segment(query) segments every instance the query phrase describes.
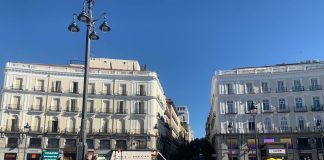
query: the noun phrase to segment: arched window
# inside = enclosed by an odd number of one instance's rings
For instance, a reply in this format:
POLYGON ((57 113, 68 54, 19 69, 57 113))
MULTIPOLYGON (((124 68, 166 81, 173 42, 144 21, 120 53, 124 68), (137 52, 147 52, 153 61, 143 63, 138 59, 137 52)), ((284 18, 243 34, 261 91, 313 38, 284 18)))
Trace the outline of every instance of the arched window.
POLYGON ((298 119, 298 129, 301 130, 301 131, 306 129, 306 126, 305 121, 303 117, 299 116, 298 119))
POLYGON ((288 129, 288 122, 286 117, 282 117, 280 121, 280 130, 285 131, 289 130, 288 129))
POLYGON ((268 117, 264 119, 264 127, 266 131, 271 131, 272 130, 272 126, 271 119, 268 117))

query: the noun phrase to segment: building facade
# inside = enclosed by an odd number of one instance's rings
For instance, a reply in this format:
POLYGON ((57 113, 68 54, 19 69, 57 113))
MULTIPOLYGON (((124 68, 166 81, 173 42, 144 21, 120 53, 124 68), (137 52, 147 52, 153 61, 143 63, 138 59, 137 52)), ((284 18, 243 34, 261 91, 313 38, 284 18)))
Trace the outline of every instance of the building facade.
POLYGON ((190 129, 190 125, 189 120, 190 122, 189 115, 189 111, 187 106, 176 106, 176 109, 182 124, 183 124, 188 132, 188 134, 186 136, 187 141, 191 142, 194 138, 193 132, 191 128, 190 129))
MULTIPOLYGON (((7 62, 5 68, 4 73, 3 88, 1 92, 0 137, 0 159, 10 160, 15 159, 26 159, 31 160, 38 159, 43 150, 60 151, 62 159, 72 160, 76 159, 76 148, 80 130, 83 87, 83 65, 78 64, 62 65, 15 63, 7 62)), ((159 151, 160 141, 160 128, 156 127, 160 121, 160 117, 165 114, 167 107, 165 95, 156 73, 142 69, 137 61, 108 59, 102 58, 90 58, 90 73, 87 108, 87 142, 89 150, 89 155, 94 155, 100 159, 109 159, 112 150, 148 150, 159 151)))
POLYGON ((323 147, 324 143, 323 139, 324 99, 324 92, 321 87, 324 83, 324 62, 316 61, 308 61, 299 63, 274 65, 275 66, 248 67, 216 72, 212 80, 211 96, 210 100, 211 106, 210 112, 206 124, 206 137, 210 143, 214 146, 217 160, 256 160, 257 154, 260 159, 275 158, 294 160, 323 160, 323 147))

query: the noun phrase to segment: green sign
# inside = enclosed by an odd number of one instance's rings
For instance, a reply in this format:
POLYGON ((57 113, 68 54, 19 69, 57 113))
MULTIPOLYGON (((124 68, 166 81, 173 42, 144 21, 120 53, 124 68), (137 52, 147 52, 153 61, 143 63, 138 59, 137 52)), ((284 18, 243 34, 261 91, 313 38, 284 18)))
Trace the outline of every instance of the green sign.
POLYGON ((59 151, 43 151, 43 155, 42 156, 44 160, 58 160, 59 156, 59 151))

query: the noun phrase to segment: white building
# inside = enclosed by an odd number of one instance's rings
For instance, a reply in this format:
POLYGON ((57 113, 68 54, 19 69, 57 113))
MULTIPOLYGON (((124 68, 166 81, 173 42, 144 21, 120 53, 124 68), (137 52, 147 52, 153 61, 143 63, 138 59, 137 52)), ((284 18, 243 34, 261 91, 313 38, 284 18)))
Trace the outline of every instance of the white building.
POLYGON ((192 129, 191 129, 189 121, 190 121, 189 116, 189 111, 187 106, 176 106, 176 111, 177 109, 178 116, 183 124, 186 128, 188 131, 188 135, 187 135, 188 137, 187 138, 189 142, 193 140, 194 139, 194 135, 192 129))
MULTIPOLYGON (((62 65, 16 63, 7 62, 5 68, 1 100, 0 127, 0 159, 11 159, 16 158, 20 160, 24 157, 29 159, 38 158, 43 150, 61 151, 63 159, 75 159, 76 153, 76 147, 80 130, 83 86, 83 65, 76 64, 62 65), (26 128, 27 124, 31 127, 26 128)), ((87 125, 89 154, 95 155, 101 159, 108 159, 111 152, 116 149, 127 150, 159 150, 158 146, 159 140, 159 131, 156 127, 160 115, 164 115, 166 108, 166 101, 163 89, 156 73, 142 69, 137 61, 123 60, 116 60, 101 58, 91 58, 90 63, 89 96, 87 110, 87 125)))
POLYGON ((316 160, 323 156, 323 143, 321 135, 324 116, 324 96, 322 86, 324 83, 324 62, 314 61, 308 61, 299 63, 268 66, 239 68, 225 71, 218 71, 213 75, 210 101, 211 107, 208 119, 206 125, 206 136, 208 140, 214 146, 216 153, 216 160, 252 160, 256 159, 256 151, 260 157, 272 157, 289 159, 290 160, 316 160), (253 106, 257 107, 257 112, 248 109, 253 106))

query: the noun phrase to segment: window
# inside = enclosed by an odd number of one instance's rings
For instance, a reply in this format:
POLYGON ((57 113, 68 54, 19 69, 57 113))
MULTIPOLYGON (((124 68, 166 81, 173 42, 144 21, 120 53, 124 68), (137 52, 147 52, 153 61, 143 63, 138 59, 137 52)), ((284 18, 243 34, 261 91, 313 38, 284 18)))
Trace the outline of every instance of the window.
POLYGON ((36 85, 35 90, 44 92, 45 91, 44 84, 44 80, 37 80, 37 87, 36 85))
POLYGON ((252 83, 246 83, 246 93, 252 94, 253 92, 254 94, 252 83))
POLYGON ((59 139, 53 138, 49 139, 48 138, 48 143, 47 148, 59 148, 59 139))
POLYGON ((305 130, 305 121, 303 117, 298 117, 298 129, 302 131, 303 130, 305 130))
POLYGON ((78 94, 79 92, 78 82, 73 82, 72 85, 72 93, 78 94))
POLYGON ((76 147, 76 139, 66 139, 65 142, 65 147, 74 147, 72 148, 76 147))
POLYGON ((52 108, 51 106, 49 110, 52 111, 59 111, 60 109, 60 99, 59 98, 55 98, 53 99, 53 103, 52 108))
POLYGON ((116 140, 116 144, 115 149, 123 149, 123 150, 127 149, 127 144, 126 140, 116 140))
POLYGON ((253 118, 250 118, 248 122, 248 127, 249 131, 255 131, 255 122, 253 118))
POLYGON ((42 145, 41 141, 41 138, 30 138, 29 148, 41 148, 41 143, 42 145))
POLYGON ((7 108, 10 109, 15 109, 20 110, 21 106, 21 102, 19 101, 21 101, 21 97, 19 96, 13 96, 12 100, 12 104, 7 108))
POLYGON ((94 149, 94 143, 93 139, 87 139, 86 142, 89 149, 94 149))
POLYGON ((122 114, 124 114, 126 112, 125 109, 124 103, 126 103, 124 101, 120 101, 118 102, 117 113, 122 114))
POLYGON ((104 89, 103 94, 107 95, 111 95, 111 85, 109 84, 104 84, 104 89))
POLYGON ((56 92, 61 93, 62 91, 61 81, 53 81, 52 84, 52 92, 56 92))
POLYGON ((277 81, 277 92, 285 92, 286 90, 286 88, 284 86, 284 81, 277 81))
POLYGON ((18 146, 18 138, 12 137, 13 138, 9 137, 8 136, 7 148, 17 148, 18 146))
POLYGON ((286 110, 286 106, 285 99, 279 99, 279 111, 285 111, 286 110))
POLYGON ((91 94, 96 94, 95 85, 94 83, 90 83, 89 85, 88 83, 88 93, 91 94))
POLYGON ((312 78, 311 81, 311 86, 313 87, 314 85, 314 87, 318 86, 318 79, 316 78, 312 78))
POLYGON ((126 84, 120 84, 120 88, 119 92, 120 94, 125 96, 126 94, 127 96, 126 84))
POLYGON ((100 144, 99 148, 102 149, 110 149, 111 148, 110 144, 111 146, 110 140, 100 140, 100 144))
POLYGON ((268 99, 264 99, 262 103, 263 109, 263 111, 270 111, 270 107, 269 100, 268 99))
POLYGON ((318 97, 313 97, 313 107, 316 108, 320 108, 320 98, 318 97))
POLYGON ((144 102, 137 102, 136 111, 137 114, 145 114, 145 109, 144 102))
POLYGON ((94 109, 94 101, 92 100, 88 100, 87 103, 87 112, 90 113, 94 113, 95 112, 94 109))
POLYGON ((146 140, 136 140, 135 145, 136 145, 136 149, 146 149, 147 148, 147 144, 146 140))
POLYGON ((42 102, 43 104, 43 98, 39 97, 35 98, 34 106, 31 108, 34 110, 42 110, 42 104, 43 106, 42 102))
POLYGON ((71 104, 69 110, 68 108, 68 112, 76 112, 77 110, 77 99, 71 99, 70 102, 71 100, 71 104))
POLYGON ((281 131, 288 131, 288 122, 286 117, 282 117, 280 123, 280 127, 281 131))
POLYGON ((23 86, 22 85, 23 79, 21 78, 15 78, 15 80, 13 88, 18 90, 22 90, 23 86))
POLYGON ((227 94, 234 94, 233 84, 229 83, 226 84, 227 90, 227 94))
POLYGON ((251 110, 255 107, 254 104, 255 103, 251 100, 247 100, 247 108, 246 108, 248 113, 251 113, 255 111, 251 110))
POLYGON ((53 133, 54 133, 58 132, 59 128, 58 130, 58 121, 57 120, 53 120, 53 122, 52 120, 50 125, 52 126, 48 129, 51 129, 49 131, 53 133))
POLYGON ((296 109, 300 109, 303 108, 303 103, 302 98, 298 97, 299 98, 295 98, 296 105, 296 109))
POLYGON ((137 95, 141 96, 145 96, 146 94, 145 85, 139 85, 139 86, 138 90, 139 88, 137 95))
POLYGON ((261 86, 262 93, 266 93, 270 92, 270 88, 268 87, 268 83, 267 82, 263 82, 262 81, 261 86))
POLYGON ((264 122, 264 126, 266 131, 271 131, 272 129, 271 119, 268 117, 266 118, 265 118, 264 122))
POLYGON ((110 101, 104 101, 103 104, 102 112, 105 113, 112 113, 112 109, 110 107, 110 101))
POLYGON ((227 113, 235 113, 235 110, 233 101, 227 101, 227 113))
POLYGON ((294 91, 302 91, 303 89, 302 84, 301 86, 301 81, 299 80, 294 80, 293 92, 294 91))

